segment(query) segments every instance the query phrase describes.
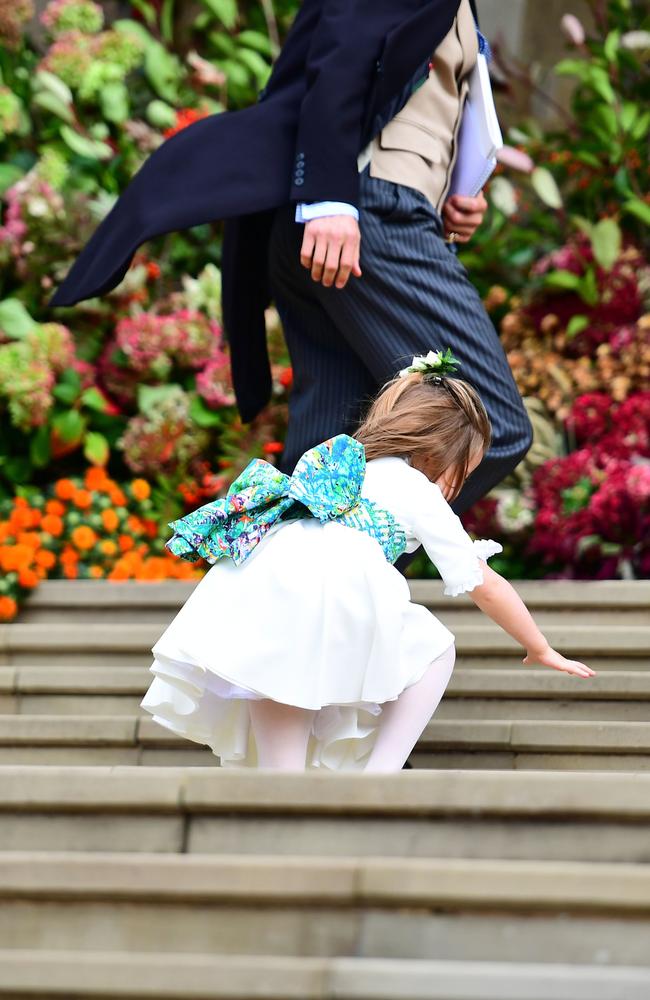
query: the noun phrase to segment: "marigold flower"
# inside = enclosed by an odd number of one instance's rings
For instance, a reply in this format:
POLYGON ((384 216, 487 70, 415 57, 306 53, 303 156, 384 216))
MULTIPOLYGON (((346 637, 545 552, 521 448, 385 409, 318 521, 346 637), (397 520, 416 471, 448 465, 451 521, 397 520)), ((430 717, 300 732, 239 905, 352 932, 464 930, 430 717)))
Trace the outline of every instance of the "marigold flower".
POLYGON ((151 491, 149 483, 145 479, 139 478, 132 481, 131 486, 132 493, 135 499, 139 501, 143 501, 149 498, 151 491))
POLYGON ((18 580, 19 586, 28 589, 32 589, 37 586, 39 582, 39 578, 35 571, 26 567, 19 571, 18 580))
POLYGON ((102 466, 92 466, 87 471, 84 478, 85 487, 89 490, 93 490, 102 491, 106 486, 109 481, 105 468, 102 466))
POLYGON ((103 511, 101 515, 104 528, 107 532, 114 532, 117 528, 119 524, 119 519, 114 509, 110 508, 103 511))
POLYGON ((126 505, 127 499, 124 493, 120 488, 113 484, 111 484, 111 488, 107 491, 110 499, 113 504, 118 507, 126 505))
POLYGON ((57 500, 48 500, 45 505, 45 513, 62 517, 65 513, 66 508, 64 504, 57 500))
POLYGON ((273 441, 264 444, 263 449, 264 454, 277 454, 283 451, 284 446, 281 442, 273 441))
POLYGON ((72 498, 74 505, 80 509, 87 510, 92 504, 92 494, 87 490, 83 490, 76 490, 72 498))
POLYGON ((40 567, 46 570, 53 568, 56 562, 56 557, 54 553, 47 549, 41 549, 35 553, 35 563, 37 567, 40 567))
POLYGON ((60 500, 71 500, 76 492, 77 489, 74 483, 68 479, 61 479, 56 482, 54 489, 56 497, 60 500))
POLYGON ((96 579, 103 578, 104 574, 102 567, 96 565, 89 567, 89 577, 96 579))
POLYGON ((104 555, 109 556, 115 555, 118 551, 118 545, 113 541, 109 539, 100 542, 100 550, 104 555))
POLYGON ((5 572, 18 571, 24 568, 30 567, 33 560, 33 549, 28 545, 15 544, 17 545, 3 547, 0 551, 0 566, 5 572))
POLYGON ((34 551, 40 547, 41 538, 39 533, 32 531, 26 531, 18 533, 17 540, 18 544, 27 546, 34 551))
POLYGON ((119 546, 121 551, 126 553, 133 548, 135 544, 134 540, 131 536, 125 535, 120 535, 118 541, 119 546))
POLYGON ((60 537, 64 529, 64 523, 61 517, 53 514, 46 514, 41 521, 41 527, 43 531, 55 537, 60 537))
POLYGON ((78 571, 77 567, 75 563, 70 562, 65 564, 63 568, 63 574, 66 579, 76 579, 78 576, 78 571))
POLYGON ((74 545, 80 550, 87 550, 93 547, 97 540, 97 535, 91 528, 86 525, 81 525, 72 531, 71 537, 74 545))
POLYGON ((5 621, 9 621, 13 619, 17 612, 17 603, 12 597, 6 596, 0 596, 0 620, 5 621))

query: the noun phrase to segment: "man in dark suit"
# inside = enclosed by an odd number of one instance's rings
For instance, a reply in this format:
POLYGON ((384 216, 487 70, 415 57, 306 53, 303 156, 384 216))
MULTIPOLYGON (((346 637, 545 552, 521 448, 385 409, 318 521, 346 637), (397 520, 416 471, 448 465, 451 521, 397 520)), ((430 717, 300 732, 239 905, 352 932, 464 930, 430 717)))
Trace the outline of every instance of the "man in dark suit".
POLYGON ((490 415, 495 433, 492 447, 453 506, 460 513, 506 475, 530 447, 530 425, 494 328, 448 240, 467 240, 483 215, 485 201, 446 199, 471 52, 467 18, 469 0, 304 0, 267 86, 254 108, 200 120, 172 137, 149 157, 90 239, 52 299, 51 305, 66 305, 110 290, 122 279, 139 244, 155 236, 217 219, 227 219, 223 262, 223 306, 238 404, 243 420, 251 420, 269 400, 271 383, 265 339, 264 309, 274 296, 283 318, 295 377, 283 467, 289 471, 303 450, 330 435, 353 427, 361 402, 416 354, 449 345, 462 363, 461 374, 477 385, 490 415))

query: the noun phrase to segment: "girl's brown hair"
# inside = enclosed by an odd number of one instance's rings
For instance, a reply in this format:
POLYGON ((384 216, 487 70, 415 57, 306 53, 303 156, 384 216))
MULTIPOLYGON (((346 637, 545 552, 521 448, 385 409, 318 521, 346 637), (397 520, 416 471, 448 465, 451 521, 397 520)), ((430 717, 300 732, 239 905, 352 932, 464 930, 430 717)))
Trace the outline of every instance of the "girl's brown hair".
POLYGON ((364 445, 367 460, 389 456, 400 456, 427 460, 427 476, 434 482, 446 469, 454 469, 454 482, 451 499, 455 499, 463 485, 472 456, 479 450, 484 451, 490 446, 492 432, 487 412, 476 390, 464 380, 446 375, 440 384, 425 380, 420 372, 398 377, 387 383, 372 404, 360 426, 353 436, 364 445))

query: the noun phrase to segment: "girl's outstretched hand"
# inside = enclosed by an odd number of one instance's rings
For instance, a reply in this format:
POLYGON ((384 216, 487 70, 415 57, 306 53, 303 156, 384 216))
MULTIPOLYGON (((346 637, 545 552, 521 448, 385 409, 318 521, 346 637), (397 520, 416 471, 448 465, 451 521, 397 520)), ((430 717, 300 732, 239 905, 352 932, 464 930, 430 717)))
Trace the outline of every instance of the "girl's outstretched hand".
POLYGON ((546 666, 565 672, 582 677, 589 677, 594 676, 596 672, 580 661, 572 660, 568 659, 548 645, 542 651, 529 651, 522 662, 526 665, 540 664, 546 666))

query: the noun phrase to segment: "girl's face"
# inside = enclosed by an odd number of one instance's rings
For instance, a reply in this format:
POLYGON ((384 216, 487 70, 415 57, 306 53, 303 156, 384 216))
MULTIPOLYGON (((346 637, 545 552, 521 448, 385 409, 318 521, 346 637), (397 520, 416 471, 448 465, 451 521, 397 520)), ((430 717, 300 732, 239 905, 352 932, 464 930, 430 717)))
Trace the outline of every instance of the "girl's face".
MULTIPOLYGON (((455 483, 455 470, 448 467, 436 481, 442 492, 448 502, 453 495, 455 483)), ((467 478, 480 463, 483 457, 483 451, 481 450, 473 455, 470 459, 467 470, 467 478)))
MULTIPOLYGON (((452 466, 443 472, 435 481, 440 488, 443 495, 448 502, 453 493, 455 484, 455 471, 452 466)), ((431 479, 431 475, 427 471, 431 464, 430 460, 424 458, 417 460, 412 460, 412 465, 428 477, 427 478, 431 479)), ((470 459, 467 471, 467 477, 479 465, 483 458, 483 450, 479 450, 470 459)))

